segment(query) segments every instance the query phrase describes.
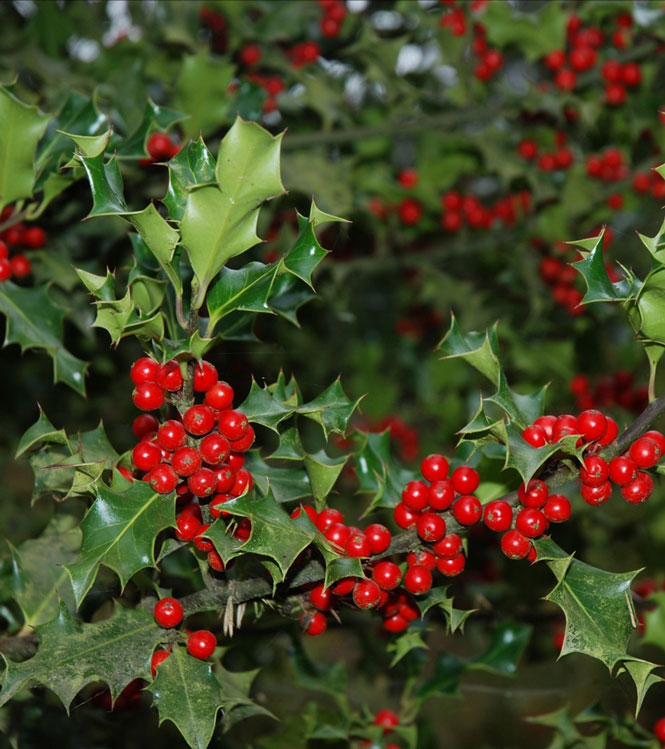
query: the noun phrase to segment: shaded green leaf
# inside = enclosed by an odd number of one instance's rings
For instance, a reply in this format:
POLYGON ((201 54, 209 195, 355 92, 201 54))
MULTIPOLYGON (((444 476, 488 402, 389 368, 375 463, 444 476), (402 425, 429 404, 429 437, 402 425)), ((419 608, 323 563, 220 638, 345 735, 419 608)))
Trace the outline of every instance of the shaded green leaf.
POLYGON ((464 359, 498 387, 501 368, 498 357, 498 342, 496 336, 496 325, 484 332, 470 332, 465 335, 461 333, 455 317, 451 312, 451 325, 449 330, 437 347, 444 359, 460 357, 464 359))

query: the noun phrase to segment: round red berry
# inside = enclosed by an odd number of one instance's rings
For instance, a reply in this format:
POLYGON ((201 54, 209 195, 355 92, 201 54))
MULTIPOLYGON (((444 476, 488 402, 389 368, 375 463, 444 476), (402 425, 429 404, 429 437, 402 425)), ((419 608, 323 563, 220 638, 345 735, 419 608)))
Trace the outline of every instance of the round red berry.
POLYGON ((211 408, 220 411, 227 409, 232 405, 234 396, 234 391, 228 383, 224 382, 218 382, 210 388, 205 393, 204 403, 211 408))
POLYGON ((375 608, 379 603, 381 599, 381 590, 377 584, 373 581, 364 579, 359 581, 354 585, 353 592, 353 600, 357 607, 363 609, 368 609, 375 608))
POLYGON ((156 443, 144 441, 135 446, 132 452, 132 461, 136 468, 142 471, 147 472, 151 470, 160 463, 162 458, 161 449, 156 443))
POLYGON ((231 410, 226 410, 219 414, 218 423, 219 431, 230 440, 239 440, 243 438, 249 429, 249 423, 245 415, 239 411, 231 410))
POLYGON ((543 512, 546 518, 552 522, 563 522, 569 519, 571 514, 571 504, 566 496, 558 494, 551 494, 543 508, 543 512))
POLYGON ((183 417, 183 422, 186 429, 189 433, 195 436, 202 436, 210 432, 215 425, 216 418, 214 412, 208 407, 204 405, 193 405, 185 413, 183 417))
POLYGON ((350 594, 353 590, 355 586, 356 582, 355 578, 350 577, 348 578, 343 578, 334 584, 331 589, 333 594, 337 596, 344 596, 350 594))
POLYGON ((150 411, 158 409, 163 405, 165 399, 164 392, 155 382, 143 382, 136 385, 132 394, 132 399, 135 406, 140 409, 146 411, 150 411))
POLYGON ((375 714, 374 721, 374 725, 383 727, 383 731, 384 735, 391 733, 393 728, 399 725, 400 723, 398 715, 392 711, 387 709, 382 709, 375 714))
POLYGON ((442 574, 448 577, 452 577, 460 574, 465 569, 466 558, 463 553, 460 553, 456 556, 451 558, 443 557, 438 558, 436 562, 436 569, 442 574))
POLYGON ((424 566, 416 565, 408 568, 404 576, 404 586, 408 592, 416 595, 420 595, 429 591, 432 586, 432 572, 424 566))
POLYGON ((585 456, 585 458, 580 470, 580 478, 584 484, 591 486, 599 486, 607 481, 609 474, 609 467, 607 462, 602 457, 595 455, 585 456))
POLYGON ((214 545, 209 539, 205 537, 205 533, 209 530, 210 524, 201 524, 197 534, 193 540, 194 546, 198 549, 207 553, 214 549, 214 545))
POLYGON ((234 486, 235 480, 235 473, 229 466, 224 466, 214 471, 217 479, 217 484, 216 491, 219 493, 226 493, 234 486))
POLYGON ((325 611, 331 608, 332 593, 330 588, 324 588, 323 584, 318 584, 310 591, 309 596, 310 601, 314 607, 321 611, 325 611))
POLYGON ((133 433, 137 439, 140 439, 147 435, 155 432, 159 426, 159 422, 156 417, 151 414, 143 413, 145 414, 140 414, 133 420, 132 429, 133 433))
POLYGON ((253 480, 251 474, 248 470, 243 468, 236 472, 234 483, 229 492, 232 496, 237 497, 241 496, 242 494, 250 492, 253 487, 253 480))
POLYGON ((444 456, 437 454, 431 454, 423 459, 421 463, 421 472, 426 481, 432 483, 444 479, 448 476, 449 464, 447 460, 444 456))
POLYGON ((408 552, 406 560, 408 566, 420 565, 424 566, 431 571, 435 570, 436 562, 436 557, 432 552, 425 549, 417 549, 419 550, 408 552))
POLYGON ((0 258, 0 282, 6 281, 10 278, 12 274, 10 261, 6 258, 0 258))
POLYGON ((344 549, 346 543, 351 533, 350 529, 343 523, 333 523, 326 528, 323 532, 324 537, 333 545, 339 549, 344 549))
POLYGON ((318 529, 323 533, 330 525, 337 523, 343 524, 344 519, 342 513, 338 510, 334 508, 326 508, 319 513, 316 524, 318 529))
POLYGON ((586 441, 591 442, 601 439, 607 430, 607 419, 603 413, 595 409, 589 409, 581 412, 577 419, 577 424, 579 432, 586 441))
POLYGON ((520 501, 523 506, 528 507, 541 508, 547 500, 549 492, 546 484, 539 479, 531 479, 526 486, 523 483, 518 489, 518 496, 520 501))
POLYGON ((188 542, 193 540, 199 532, 201 524, 198 518, 189 514, 180 514, 176 519, 176 538, 183 542, 188 542))
POLYGON ((418 519, 416 525, 417 533, 424 541, 432 543, 437 541, 445 535, 446 529, 446 522, 440 515, 430 512, 424 512, 418 519))
POLYGON ((166 133, 158 132, 154 132, 149 138, 146 145, 146 150, 153 161, 161 161, 170 159, 174 143, 166 133))
POLYGON ((486 505, 483 512, 483 519, 486 526, 492 531, 501 532, 508 530, 512 526, 513 512, 513 508, 509 503, 503 500, 494 500, 486 505))
POLYGON ((659 462, 661 455, 661 451, 657 442, 648 437, 641 437, 632 444, 629 450, 629 456, 636 463, 639 468, 649 468, 654 466, 659 462))
POLYGON ((157 370, 156 379, 157 384, 164 390, 170 392, 175 392, 181 389, 183 382, 183 378, 179 363, 173 360, 160 365, 157 370))
POLYGON ((606 418, 607 422, 607 429, 604 435, 598 440, 597 444, 601 447, 606 447, 614 441, 618 435, 618 426, 615 420, 611 417, 607 416, 606 418))
POLYGON ((174 451, 181 447, 185 444, 187 436, 186 430, 180 421, 172 420, 167 420, 157 429, 157 441, 163 448, 169 451, 174 451))
POLYGON ((557 417, 552 429, 552 436, 551 440, 554 444, 566 436, 579 434, 579 429, 576 417, 567 414, 557 417))
POLYGON ((213 549, 208 552, 207 557, 207 561, 209 566, 215 571, 220 573, 225 570, 225 566, 222 558, 215 549, 213 549))
POLYGON ((473 495, 467 495, 458 497, 453 507, 453 515, 458 522, 463 525, 472 525, 476 523, 481 519, 482 513, 482 506, 479 500, 473 495))
POLYGON ((419 513, 410 509, 404 502, 400 502, 394 507, 393 514, 395 522, 401 529, 408 529, 415 525, 418 519, 419 513))
POLYGON ((236 453, 246 452, 253 445, 255 438, 255 433, 253 428, 250 424, 244 437, 238 440, 229 440, 230 449, 236 453))
POLYGON ((370 544, 372 554, 380 554, 386 551, 391 543, 392 537, 388 528, 381 524, 371 524, 365 528, 364 533, 370 544))
POLYGON ((164 463, 160 463, 151 470, 145 477, 152 487, 157 493, 164 494, 169 493, 175 489, 178 482, 178 477, 171 466, 164 463))
POLYGON ((187 485, 192 494, 198 497, 207 497, 215 493, 217 485, 217 479, 216 475, 212 470, 205 468, 201 468, 190 476, 187 481, 187 485))
POLYGON ((552 441, 553 436, 553 432, 554 426, 557 420, 557 417, 550 415, 545 415, 540 417, 535 420, 534 425, 540 427, 545 432, 546 438, 548 442, 552 441))
POLYGON ((531 425, 524 429, 522 433, 522 438, 533 447, 539 448, 547 444, 547 436, 544 429, 542 427, 535 425, 531 425))
POLYGON ((181 603, 176 598, 168 597, 160 600, 155 604, 153 612, 156 621, 161 627, 170 628, 176 627, 182 622, 184 613, 181 603))
POLYGON ((290 513, 290 517, 295 518, 299 517, 303 512, 307 515, 311 522, 316 525, 318 514, 315 508, 311 506, 307 505, 300 505, 290 513))
POLYGON ((447 558, 455 558, 461 551, 463 546, 461 537, 455 533, 449 534, 433 545, 432 549, 438 557, 447 558))
POLYGON ((402 503, 412 510, 418 512, 426 508, 428 504, 428 487, 425 482, 418 480, 407 482, 402 492, 402 503))
POLYGON ((313 612, 306 612, 301 615, 300 620, 301 627, 306 634, 312 636, 316 636, 321 634, 327 630, 327 620, 324 614, 319 611, 313 612))
POLYGON ((612 491, 612 487, 610 481, 606 481, 598 486, 590 486, 586 484, 582 484, 581 489, 581 495, 585 502, 592 505, 598 505, 607 501, 611 495, 612 491))
POLYGON ((374 567, 372 573, 373 580, 384 590, 393 590, 399 586, 402 578, 402 574, 399 566, 392 562, 388 561, 379 561, 374 567))
POLYGON ((344 545, 345 552, 348 556, 356 558, 367 557, 371 556, 371 545, 364 533, 350 533, 344 545))
POLYGON ((444 480, 436 481, 431 484, 428 490, 427 497, 427 501, 431 509, 441 511, 448 509, 454 500, 455 494, 452 483, 448 478, 444 480))
POLYGON ((531 546, 530 540, 516 530, 508 530, 503 536, 501 540, 501 548, 503 552, 508 558, 516 560, 525 558, 527 555, 531 546))
POLYGON ((452 485, 455 491, 460 494, 470 494, 475 491, 479 484, 479 474, 474 468, 463 465, 454 470, 451 477, 452 485))
POLYGON ((653 730, 655 736, 657 740, 661 743, 665 743, 665 717, 658 720, 655 724, 653 730))
POLYGON ((158 363, 154 360, 148 357, 142 357, 134 362, 130 371, 130 376, 133 382, 137 385, 146 382, 155 382, 158 367, 158 363))
POLYGON ((197 363, 194 370, 193 381, 193 388, 195 392, 205 392, 218 383, 218 373, 216 368, 210 363, 204 360, 197 363))
POLYGON ((637 477, 638 471, 637 463, 631 458, 623 454, 612 459, 609 464, 609 477, 613 482, 619 486, 624 486, 630 483, 637 477))
POLYGON ((211 433, 204 437, 199 444, 199 451, 204 462, 210 465, 218 465, 224 462, 228 457, 230 453, 230 446, 228 440, 219 434, 215 433, 211 433))
POLYGON ((633 481, 622 487, 621 491, 623 496, 626 501, 632 504, 637 504, 646 501, 653 491, 653 481, 648 473, 639 471, 637 476, 633 481))
POLYGON ((25 246, 31 249, 39 249, 45 244, 46 238, 45 232, 41 227, 35 226, 30 226, 24 231, 22 239, 25 246))
POLYGON ((171 654, 169 650, 157 649, 153 654, 151 660, 151 673, 154 679, 157 673, 157 669, 171 654))
POLYGON ((535 538, 541 536, 547 530, 548 524, 547 518, 541 510, 533 508, 524 508, 518 514, 516 520, 516 530, 528 538, 535 538))
POLYGON ((187 651, 193 656, 200 659, 205 659, 211 656, 216 648, 217 642, 214 634, 207 630, 198 630, 190 634, 187 641, 187 651))
POLYGON ((202 465, 202 459, 200 453, 196 448, 188 446, 184 446, 174 452, 171 459, 171 465, 178 476, 185 477, 190 476, 200 469, 202 465))

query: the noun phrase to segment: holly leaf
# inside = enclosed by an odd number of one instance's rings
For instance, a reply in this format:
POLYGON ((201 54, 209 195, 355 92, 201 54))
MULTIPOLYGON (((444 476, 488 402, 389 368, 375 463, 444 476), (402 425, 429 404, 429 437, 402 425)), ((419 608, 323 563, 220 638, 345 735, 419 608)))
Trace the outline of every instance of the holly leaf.
POLYGON ((116 605, 111 617, 100 622, 85 624, 73 618, 65 604, 61 603, 57 617, 51 621, 35 628, 39 639, 39 647, 35 656, 18 664, 2 655, 6 665, 0 701, 0 706, 4 705, 24 686, 34 683, 47 687, 59 697, 68 712, 73 699, 85 685, 102 680, 107 684, 114 700, 128 683, 137 678, 150 679, 150 663, 153 650, 164 638, 164 632, 156 624, 152 615, 144 611, 116 605))
POLYGON ((184 215, 187 199, 190 191, 197 186, 211 183, 215 181, 215 159, 207 148, 202 138, 195 142, 190 142, 179 151, 168 163, 169 173, 169 182, 166 196, 162 201, 167 208, 171 219, 175 221, 181 221, 184 215))
POLYGON ((325 507, 327 497, 334 486, 347 461, 347 456, 336 459, 331 458, 322 450, 314 454, 306 454, 304 460, 305 466, 318 512, 325 507))
POLYGON ((508 385, 504 372, 500 369, 497 390, 493 395, 482 400, 496 404, 509 416, 511 421, 515 422, 523 428, 531 424, 544 413, 544 402, 548 384, 533 394, 519 394, 512 390, 508 385))
POLYGON ((269 488, 277 501, 281 504, 312 496, 312 489, 306 474, 301 468, 279 468, 270 465, 263 460, 256 450, 246 453, 246 466, 251 473, 257 486, 263 494, 267 493, 269 488))
POLYGON ((260 424, 278 433, 278 425, 294 413, 295 408, 282 402, 266 387, 261 387, 253 378, 249 394, 239 408, 246 416, 250 422, 260 424))
POLYGON ((663 666, 653 663, 636 658, 629 658, 624 661, 617 675, 623 671, 627 672, 632 679, 636 689, 636 700, 635 717, 637 718, 643 703, 644 698, 649 689, 657 683, 664 681, 664 679, 653 672, 663 666))
POLYGON ((524 625, 513 622, 505 622, 495 628, 490 644, 484 652, 468 661, 467 670, 483 670, 510 676, 516 672, 518 663, 529 642, 533 628, 528 625, 524 625))
POLYGON ((491 328, 484 332, 477 332, 473 331, 463 335, 460 330, 455 317, 451 311, 451 324, 449 330, 436 348, 442 353, 441 359, 458 358, 463 358, 498 387, 501 369, 498 357, 498 342, 496 334, 497 323, 491 328))
POLYGON ((180 226, 183 244, 188 254, 198 285, 198 291, 193 303, 194 308, 200 307, 212 280, 230 258, 242 253, 260 241, 256 229, 261 203, 284 192, 279 172, 280 147, 282 134, 274 137, 255 123, 249 123, 238 118, 221 142, 215 174, 218 185, 206 185, 190 191, 180 226))
POLYGON ((32 197, 36 174, 35 159, 38 143, 45 131, 48 124, 49 116, 41 113, 36 106, 26 105, 18 99, 5 87, 0 87, 0 163, 3 167, 0 171, 0 209, 20 199, 32 197))
POLYGON ((566 619, 566 628, 561 655, 577 652, 596 658, 605 664, 610 670, 627 658, 626 648, 636 620, 630 592, 631 583, 639 571, 624 573, 612 573, 596 568, 574 559, 548 537, 534 541, 538 562, 545 562, 557 580, 556 587, 545 597, 562 608, 566 619))
POLYGON ((37 422, 30 426, 22 436, 17 447, 15 455, 15 459, 22 457, 25 453, 39 448, 42 443, 69 445, 66 433, 63 429, 56 430, 44 412, 40 404, 38 404, 39 412, 39 416, 37 422))
POLYGON ((604 229, 597 237, 570 243, 579 245, 584 255, 582 259, 572 263, 573 267, 582 275, 587 286, 587 290, 581 304, 587 304, 597 302, 613 302, 626 301, 633 293, 632 284, 622 281, 614 283, 610 281, 606 267, 603 252, 603 243, 604 229))
POLYGON ((294 460, 301 461, 305 458, 305 453, 299 433, 297 428, 294 426, 279 434, 279 444, 277 448, 269 457, 270 459, 289 460, 294 460))
POLYGON ((53 360, 53 374, 54 382, 63 382, 80 394, 85 395, 85 375, 88 364, 73 355, 65 349, 63 342, 63 328, 64 310, 52 302, 45 286, 30 288, 22 288, 9 281, 0 284, 0 310, 6 317, 7 322, 4 346, 14 343, 19 344, 23 352, 31 348, 43 349, 53 360))
POLYGON ((275 583, 281 582, 301 552, 305 550, 319 533, 307 517, 305 522, 299 517, 292 520, 270 491, 263 497, 252 497, 246 495, 230 501, 224 504, 224 510, 232 514, 247 517, 251 523, 251 536, 242 547, 243 553, 254 553, 275 560, 281 574, 279 579, 273 578, 275 583))
POLYGON ((136 481, 122 492, 115 492, 101 483, 97 486, 97 498, 86 514, 81 524, 83 539, 80 557, 76 562, 67 566, 71 577, 77 605, 81 603, 94 582, 99 566, 103 564, 116 572, 123 587, 134 574, 143 568, 155 566, 154 549, 156 535, 166 528, 175 526, 175 494, 163 495, 156 493, 148 483, 136 481))
POLYGON ((454 633, 458 630, 463 631, 464 625, 468 617, 477 611, 476 609, 464 610, 454 608, 453 603, 453 597, 447 595, 448 587, 438 587, 430 590, 430 592, 424 596, 419 597, 417 603, 421 613, 421 619, 432 607, 437 607, 444 615, 449 633, 454 633))
POLYGON ((156 104, 148 98, 141 122, 131 134, 124 138, 118 139, 117 148, 118 157, 126 159, 139 159, 148 156, 146 144, 150 134, 156 131, 166 131, 175 124, 188 119, 189 115, 156 104))
POLYGON ((410 629, 388 644, 386 650, 394 656, 390 663, 390 668, 394 667, 401 660, 410 652, 414 650, 426 650, 428 647, 422 638, 420 632, 410 629))
POLYGON ((328 253, 319 243, 314 231, 315 219, 308 220, 299 215, 298 220, 300 227, 300 232, 293 246, 283 258, 284 267, 291 273, 299 278, 313 288, 312 283, 312 273, 328 253))
POLYGON ((61 599, 72 613, 76 608, 71 584, 64 565, 73 562, 78 553, 81 543, 81 532, 74 517, 70 515, 58 515, 53 518, 38 538, 25 540, 17 549, 10 545, 12 559, 11 584, 13 595, 23 613, 25 625, 35 627, 45 623, 57 616, 61 599))
POLYGON ((324 431, 324 434, 327 440, 331 431, 342 434, 346 431, 348 421, 360 402, 362 398, 358 398, 355 402, 349 400, 342 388, 339 376, 323 393, 313 400, 298 407, 297 412, 319 423, 324 431))
POLYGON ((210 526, 204 535, 212 542, 222 559, 225 566, 230 560, 242 554, 242 542, 234 537, 231 531, 231 527, 227 525, 225 519, 219 517, 210 526))

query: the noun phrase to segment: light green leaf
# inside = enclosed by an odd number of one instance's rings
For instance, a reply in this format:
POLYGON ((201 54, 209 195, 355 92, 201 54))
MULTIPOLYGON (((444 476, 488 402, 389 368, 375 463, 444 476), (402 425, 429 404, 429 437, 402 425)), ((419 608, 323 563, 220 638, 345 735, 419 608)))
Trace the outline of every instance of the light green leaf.
POLYGON ((347 461, 347 456, 335 459, 329 457, 323 449, 315 454, 306 454, 304 460, 305 468, 307 472, 318 512, 326 506, 326 499, 336 482, 347 461))
POLYGON ((485 332, 470 332, 465 335, 461 333, 454 316, 451 312, 451 325, 449 330, 437 347, 444 359, 461 357, 479 371, 498 387, 501 368, 498 357, 498 342, 496 336, 496 324, 485 332))

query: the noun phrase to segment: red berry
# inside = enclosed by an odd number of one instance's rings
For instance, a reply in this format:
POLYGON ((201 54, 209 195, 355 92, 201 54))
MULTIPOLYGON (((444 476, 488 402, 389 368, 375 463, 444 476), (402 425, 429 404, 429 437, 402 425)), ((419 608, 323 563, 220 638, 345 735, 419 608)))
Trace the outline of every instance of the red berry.
POLYGON ((10 258, 10 266, 12 275, 17 278, 24 278, 31 274, 32 268, 30 260, 25 255, 17 254, 10 258))
POLYGON ((518 489, 518 496, 520 501, 523 506, 528 507, 539 508, 543 506, 547 500, 549 492, 546 484, 542 481, 538 479, 531 479, 526 487, 523 483, 518 489))
POLYGON ((170 465, 161 463, 156 466, 144 477, 150 484, 157 493, 164 494, 169 493, 175 489, 178 482, 178 477, 170 465))
POLYGON ((624 86, 618 83, 609 83, 605 89, 605 99, 607 103, 612 106, 619 106, 625 102, 627 96, 627 92, 624 86))
POLYGON ((239 411, 231 410, 226 410, 219 414, 218 420, 219 430, 222 434, 230 440, 240 440, 245 436, 249 428, 249 423, 245 415, 239 411))
POLYGON ((547 442, 552 441, 553 435, 553 429, 555 424, 557 420, 557 417, 550 415, 545 415, 536 419, 533 426, 540 426, 544 431, 546 436, 547 442))
POLYGON ((199 519, 189 514, 181 514, 176 519, 176 536, 180 541, 187 542, 192 541, 198 534, 201 524, 199 519))
POLYGON ((535 538, 541 536, 547 530, 548 522, 546 517, 541 510, 533 508, 524 508, 518 513, 516 521, 516 530, 528 538, 535 538))
POLYGON ((171 652, 167 650, 157 649, 153 654, 151 660, 151 673, 154 679, 156 675, 158 666, 166 660, 171 654, 171 652))
POLYGON ((491 531, 502 532, 507 530, 511 527, 513 516, 513 508, 509 503, 503 500, 494 500, 485 506, 483 514, 484 523, 491 531))
POLYGON ((218 382, 206 391, 204 401, 205 405, 216 410, 221 411, 230 407, 233 403, 234 393, 230 385, 224 382, 218 382))
POLYGON ((339 510, 332 508, 326 508, 319 513, 316 524, 318 529, 323 533, 330 526, 336 523, 342 524, 344 519, 342 514, 339 510))
POLYGON ((397 179, 401 186, 407 188, 411 188, 416 186, 418 182, 418 174, 416 170, 407 168, 400 171, 398 175, 397 179))
POLYGON ((230 449, 234 452, 239 453, 246 452, 253 445, 255 438, 255 433, 253 427, 249 425, 247 432, 240 440, 229 440, 230 449))
POLYGON ((345 553, 349 556, 354 558, 367 557, 371 556, 371 546, 369 541, 363 533, 351 533, 344 544, 345 553))
POLYGON ((177 361, 173 360, 159 366, 157 370, 156 379, 157 384, 164 390, 171 392, 175 392, 181 389, 183 382, 183 378, 180 366, 177 361))
POLYGON ((331 605, 332 593, 330 588, 324 588, 323 584, 318 584, 310 591, 309 596, 310 601, 314 607, 321 611, 329 610, 331 605))
POLYGON ((210 408, 204 405, 193 405, 185 413, 183 417, 183 422, 186 429, 189 433, 195 436, 201 436, 210 432, 215 425, 215 414, 210 408))
POLYGON ((648 437, 639 437, 631 446, 629 450, 629 456, 636 463, 639 468, 649 468, 654 466, 659 462, 661 455, 661 451, 658 443, 648 437))
POLYGON ((476 523, 481 519, 482 513, 482 506, 479 500, 473 495, 465 495, 459 497, 455 502, 453 509, 453 516, 461 525, 472 525, 476 523))
POLYGON ((187 481, 187 485, 192 494, 198 497, 207 497, 215 493, 217 485, 217 478, 215 473, 209 469, 202 468, 190 475, 187 481))
POLYGON ((216 368, 211 363, 204 361, 198 362, 194 370, 193 383, 193 388, 195 392, 205 392, 218 383, 218 373, 216 368))
POLYGON ((438 557, 447 558, 454 558, 462 551, 462 540, 460 536, 453 533, 454 534, 449 534, 433 545, 432 549, 438 557))
POLYGON ((333 585, 331 589, 333 594, 339 596, 343 596, 347 595, 352 592, 355 586, 356 582, 355 578, 350 577, 348 578, 343 578, 333 585))
POLYGON ((398 206, 398 214, 402 222, 406 225, 413 225, 419 222, 422 216, 423 210, 421 204, 417 201, 411 198, 404 198, 398 206))
POLYGON ((589 409, 582 412, 577 419, 577 425, 579 432, 586 441, 591 442, 601 439, 607 430, 607 420, 604 414, 595 409, 589 409))
POLYGON ((185 444, 187 436, 185 428, 181 422, 174 420, 169 420, 161 424, 157 431, 157 440, 160 446, 169 451, 174 451, 181 447, 185 444))
POLYGON ((646 501, 649 497, 653 489, 653 482, 649 474, 640 471, 632 482, 622 487, 621 491, 623 496, 626 501, 632 504, 636 504, 646 501))
POLYGON ((163 405, 165 399, 163 390, 155 383, 151 382, 143 382, 136 385, 132 394, 132 399, 135 406, 140 409, 146 411, 150 411, 158 409, 163 405))
MULTIPOLYGON (((398 633, 402 632, 407 628, 409 623, 406 618, 399 614, 396 614, 392 616, 385 618, 383 622, 383 628, 392 633, 398 633)), ((389 746, 393 747, 396 745, 391 745, 389 746)))
POLYGON ((657 740, 661 743, 665 743, 665 717, 658 720, 655 724, 653 730, 655 736, 657 740))
POLYGON ((215 433, 211 433, 204 437, 199 444, 199 451, 204 462, 210 465, 218 465, 224 462, 228 457, 230 453, 230 446, 228 440, 219 434, 215 433))
POLYGON ((225 568, 224 562, 218 552, 213 549, 208 552, 207 556, 207 560, 208 564, 214 571, 219 572, 223 572, 225 568))
POLYGON ((544 61, 546 66, 551 70, 555 71, 561 68, 565 65, 565 52, 561 50, 553 50, 545 56, 544 61))
POLYGON ((216 519, 221 516, 228 517, 231 515, 222 510, 222 505, 232 499, 230 495, 222 493, 216 495, 210 502, 208 506, 212 517, 216 519))
POLYGON ((460 553, 456 556, 451 558, 441 557, 437 559, 436 566, 437 570, 442 574, 448 577, 452 577, 461 573, 465 569, 466 558, 463 553, 460 553))
POLYGON ((382 709, 375 714, 374 721, 374 725, 383 727, 383 731, 384 735, 391 733, 394 727, 400 724, 399 717, 393 711, 386 709, 382 709))
POLYGON ((580 434, 577 419, 571 415, 562 415, 556 419, 552 429, 552 436, 551 440, 554 444, 563 438, 563 437, 574 434, 580 434))
POLYGON ((402 492, 402 503, 412 510, 416 511, 420 511, 426 508, 428 504, 428 486, 423 481, 415 480, 407 483, 402 492))
POLYGON ((146 150, 153 161, 161 161, 168 160, 171 156, 174 144, 170 137, 166 133, 156 132, 150 136, 146 145, 146 150))
POLYGON ((434 510, 441 511, 448 509, 454 500, 455 492, 453 488, 452 483, 449 479, 440 481, 436 481, 432 483, 428 490, 427 496, 427 500, 430 508, 434 510))
POLYGON ((260 61, 261 55, 261 48, 256 44, 247 44, 242 47, 239 53, 239 58, 243 65, 250 67, 255 66, 260 61))
POLYGON ((351 533, 350 529, 342 523, 333 523, 324 530, 323 533, 324 537, 332 544, 339 549, 344 549, 346 543, 351 533))
POLYGON ((153 612, 156 621, 161 627, 170 628, 178 626, 183 621, 183 607, 179 601, 172 597, 168 597, 160 600, 155 604, 153 612))
POLYGON ((404 586, 408 592, 416 595, 420 595, 429 591, 432 586, 432 572, 423 566, 416 565, 408 568, 404 576, 404 586))
POLYGON ((184 446, 175 451, 171 459, 171 465, 178 476, 187 477, 192 475, 202 467, 202 459, 200 453, 196 448, 188 446, 184 446))
POLYGON ((592 47, 584 46, 579 46, 572 50, 570 54, 570 63, 573 68, 579 72, 585 71, 592 67, 595 63, 597 58, 597 53, 592 47))
POLYGON ((424 512, 418 519, 416 525, 417 533, 424 541, 432 543, 437 541, 445 535, 446 529, 446 522, 440 515, 430 512, 424 512))
POLYGON ((388 561, 379 561, 374 567, 372 573, 373 580, 384 590, 393 590, 399 586, 402 578, 402 574, 399 566, 392 562, 388 561))
MULTIPOLYGON (((642 79, 642 75, 641 70, 638 64, 634 62, 628 62, 624 64, 621 73, 622 81, 626 86, 633 87, 639 85, 642 79)), ((24 244, 25 242, 25 235, 24 237, 24 244)))
POLYGON ((609 478, 616 484, 622 487, 630 483, 637 477, 638 471, 638 465, 633 459, 625 455, 621 455, 612 459, 609 464, 609 478))
POLYGON ((145 414, 140 414, 133 420, 132 429, 133 433, 137 439, 142 439, 146 434, 154 433, 160 423, 154 415, 143 413, 145 414))
MULTIPOLYGON (((9 255, 9 249, 7 245, 4 241, 0 240, 0 259, 7 259, 9 255)), ((650 188, 651 181, 649 176, 649 186, 650 188)))
POLYGON ((300 618, 300 624, 306 634, 312 636, 316 636, 321 634, 327 630, 327 620, 324 614, 319 611, 311 613, 303 613, 300 618))
POLYGON ((229 492, 233 497, 238 497, 247 492, 247 493, 251 491, 253 487, 253 480, 249 471, 243 468, 236 472, 234 483, 229 492))
POLYGON ((193 656, 200 659, 205 659, 211 656, 216 648, 217 642, 214 634, 207 630, 198 630, 190 634, 187 641, 187 651, 193 656))
POLYGON ((22 239, 25 246, 31 249, 39 249, 45 244, 46 238, 45 232, 41 227, 35 226, 30 226, 24 231, 22 239))
POLYGON ((424 566, 431 571, 435 570, 436 562, 436 556, 430 551, 424 549, 408 552, 406 560, 408 566, 420 565, 424 566))
POLYGON ((543 507, 543 511, 547 519, 552 522, 563 522, 569 519, 571 512, 571 508, 570 501, 564 495, 556 494, 551 494, 543 507))
POLYGON ((599 486, 607 481, 609 474, 609 468, 607 463, 601 456, 591 455, 585 457, 584 462, 580 470, 580 477, 583 483, 590 486, 599 486))
POLYGON ((541 427, 536 425, 532 425, 525 428, 522 433, 522 438, 534 448, 539 448, 547 444, 547 436, 544 429, 541 427))
POLYGON ((198 549, 207 553, 214 549, 213 543, 208 539, 203 536, 208 530, 211 524, 201 524, 197 534, 193 540, 194 546, 198 549))
POLYGON ((224 466, 214 471, 217 479, 217 486, 216 491, 220 493, 226 493, 234 486, 235 480, 235 473, 229 466, 224 466))
POLYGON ((524 139, 518 143, 517 149, 519 154, 526 160, 530 160, 534 159, 537 155, 538 151, 538 147, 535 141, 528 139, 524 139))
POLYGON ((529 539, 524 536, 517 530, 508 530, 503 536, 501 540, 501 548, 504 554, 509 558, 514 560, 521 559, 526 557, 531 547, 531 543, 529 539))
POLYGON ((592 505, 596 505, 601 504, 608 500, 612 492, 612 487, 610 481, 606 481, 598 486, 590 486, 586 484, 582 484, 581 489, 581 495, 585 502, 592 505))
POLYGON ((402 501, 395 506, 393 513, 395 522, 401 529, 408 529, 416 524, 419 513, 412 510, 402 501))
POLYGON ((151 470, 160 463, 162 458, 161 449, 158 445, 153 442, 141 442, 135 446, 132 452, 132 461, 136 467, 141 471, 147 472, 151 470))
POLYGON ((379 604, 381 597, 381 589, 374 581, 364 579, 359 581, 354 585, 353 592, 353 600, 357 607, 363 609, 369 609, 374 608, 379 604))
POLYGON ((560 89, 564 91, 569 91, 575 88, 576 84, 576 74, 571 70, 563 68, 558 70, 555 77, 555 85, 560 89))
POLYGON ((386 551, 388 548, 392 539, 389 529, 380 524, 372 524, 363 530, 370 544, 372 554, 380 554, 386 551))
POLYGON ((665 436, 657 430, 651 430, 646 432, 642 437, 651 439, 656 442, 659 448, 661 455, 665 452, 665 436))
POLYGON ((290 517, 295 518, 299 517, 303 511, 308 516, 312 523, 316 525, 318 514, 315 508, 311 506, 307 505, 299 505, 296 509, 291 512, 290 517))
POLYGON ((607 423, 607 429, 603 437, 598 440, 597 444, 601 447, 606 447, 614 441, 618 435, 618 426, 616 422, 613 418, 608 416, 606 417, 607 423))
POLYGON ((423 459, 421 463, 421 472, 426 481, 432 483, 444 479, 448 476, 449 464, 447 460, 444 456, 436 454, 432 454, 423 459))
POLYGON ((475 469, 465 465, 462 465, 455 469, 452 474, 451 479, 454 490, 460 494, 472 494, 479 485, 479 474, 475 469))

